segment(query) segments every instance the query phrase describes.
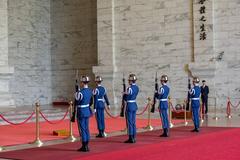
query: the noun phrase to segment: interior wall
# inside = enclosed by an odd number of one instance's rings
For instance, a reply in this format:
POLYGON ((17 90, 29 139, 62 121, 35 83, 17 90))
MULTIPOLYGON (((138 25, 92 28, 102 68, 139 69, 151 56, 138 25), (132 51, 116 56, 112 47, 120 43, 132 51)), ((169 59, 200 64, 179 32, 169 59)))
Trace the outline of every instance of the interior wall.
POLYGON ((76 70, 79 70, 79 77, 84 74, 90 75, 91 79, 93 79, 92 66, 97 64, 97 46, 96 11, 96 0, 51 0, 51 50, 52 62, 52 85, 53 101, 72 99, 74 88, 76 74, 76 70))
POLYGON ((16 106, 30 105, 39 99, 42 104, 47 104, 51 103, 51 65, 50 42, 50 0, 8 0, 8 47, 9 65, 14 66, 15 70, 13 76, 10 81, 10 91, 15 101, 16 106))
POLYGON ((220 1, 214 0, 214 46, 217 64, 217 70, 215 79, 216 81, 216 96, 218 97, 219 103, 222 107, 226 107, 226 103, 227 97, 231 97, 230 98, 233 104, 236 104, 240 99, 240 87, 239 83, 240 75, 239 76, 240 68, 240 53, 239 49, 240 39, 240 1, 236 0, 220 1))
POLYGON ((9 34, 8 47, 9 65, 14 66, 15 71, 10 81, 10 91, 14 99, 17 106, 31 105, 37 100, 39 100, 41 104, 50 104, 55 101, 72 99, 74 90, 76 70, 79 70, 79 77, 83 74, 90 75, 93 80, 92 66, 97 64, 97 53, 96 8, 96 0, 8 0, 8 30, 9 34))

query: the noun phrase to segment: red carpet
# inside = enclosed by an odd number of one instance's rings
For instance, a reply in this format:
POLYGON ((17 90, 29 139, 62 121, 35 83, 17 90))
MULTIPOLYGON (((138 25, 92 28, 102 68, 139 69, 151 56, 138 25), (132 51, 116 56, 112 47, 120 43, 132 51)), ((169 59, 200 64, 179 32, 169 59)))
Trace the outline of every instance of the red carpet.
POLYGON ((177 128, 171 129, 171 137, 167 138, 159 138, 160 131, 146 132, 137 135, 137 144, 127 144, 121 143, 128 137, 124 136, 111 137, 104 139, 95 139, 91 141, 90 146, 91 152, 87 153, 77 152, 76 149, 80 147, 80 142, 63 144, 31 149, 0 153, 0 158, 4 158, 23 159, 27 160, 33 159, 38 160, 56 159, 93 160, 101 160, 105 159, 110 160, 131 160, 135 159, 140 160, 155 160, 159 159, 164 160, 215 160, 240 160, 240 154, 239 150, 240 142, 240 135, 239 137, 240 128, 226 128, 206 127, 202 128, 200 133, 191 133, 189 127, 181 127, 177 128))
MULTIPOLYGON (((29 123, 17 126, 9 125, 4 125, 0 126, 0 146, 6 146, 20 144, 28 143, 34 141, 35 137, 35 123, 29 123)), ((58 124, 54 124, 54 125, 43 122, 40 125, 40 139, 44 141, 64 138, 65 137, 53 136, 53 133, 52 135, 53 130, 66 129, 68 130, 69 126, 69 120, 66 120, 58 124)), ((106 118, 106 133, 110 132, 119 131, 124 129, 126 124, 125 119, 121 118, 114 119, 110 118, 106 118)), ((90 118, 90 128, 91 134, 97 133, 97 129, 95 117, 90 118)), ((147 120, 145 119, 137 119, 137 126, 138 128, 145 127, 147 124, 147 120)), ((161 125, 160 120, 161 119, 154 119, 151 121, 153 126, 159 126, 161 125)), ((78 130, 76 123, 74 123, 74 128, 73 126, 74 134, 77 138, 78 135, 79 137, 78 130)), ((174 124, 183 122, 183 120, 174 120, 173 122, 174 124)))

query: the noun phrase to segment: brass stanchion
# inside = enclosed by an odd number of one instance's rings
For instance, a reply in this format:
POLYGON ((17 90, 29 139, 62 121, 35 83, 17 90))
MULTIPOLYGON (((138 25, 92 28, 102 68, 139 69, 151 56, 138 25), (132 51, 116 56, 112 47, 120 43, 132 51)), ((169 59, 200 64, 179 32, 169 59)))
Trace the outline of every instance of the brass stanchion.
POLYGON ((0 152, 4 150, 4 148, 0 146, 0 152))
POLYGON ((216 98, 215 100, 215 105, 214 109, 215 115, 213 118, 214 120, 218 120, 219 118, 217 115, 217 110, 216 105, 217 107, 216 102, 216 98))
POLYGON ((148 100, 148 123, 146 127, 144 128, 150 131, 154 130, 153 129, 153 127, 151 125, 151 99, 149 96, 147 100, 148 100))
POLYGON ((214 108, 215 116, 212 118, 215 119, 216 121, 220 119, 219 118, 217 115, 217 107, 216 104, 214 108))
MULTIPOLYGON (((123 130, 120 131, 123 132, 127 133, 128 132, 127 114, 126 114, 126 111, 123 112, 125 113, 126 127, 123 130)), ((126 106, 125 106, 125 109, 126 109, 126 106)), ((126 104, 125 104, 126 105, 126 104)))
POLYGON ((171 98, 169 96, 168 100, 169 98, 169 124, 170 126, 168 127, 172 128, 174 126, 172 122, 172 113, 171 100, 170 102, 171 98))
POLYGON ((200 104, 200 119, 201 125, 204 121, 203 116, 203 112, 202 114, 203 110, 203 106, 204 105, 200 104))
POLYGON ((35 103, 36 109, 35 108, 36 120, 36 138, 34 142, 32 143, 35 144, 39 147, 40 147, 44 144, 43 143, 40 139, 40 131, 39 116, 40 109, 40 105, 37 101, 37 103, 35 103))
POLYGON ((187 114, 186 103, 185 103, 184 116, 184 125, 187 126, 188 125, 187 118, 187 114))
POLYGON ((170 108, 169 111, 169 118, 170 126, 168 127, 172 128, 174 126, 172 122, 172 112, 170 108))
MULTIPOLYGON (((122 130, 120 131, 122 132, 126 132, 127 134, 128 131, 128 127, 127 129, 128 126, 127 121, 127 117, 126 116, 128 115, 125 114, 126 127, 122 130)), ((126 113, 126 112, 125 111, 125 113, 126 113)))
POLYGON ((70 103, 69 108, 69 136, 70 137, 66 138, 72 142, 76 141, 76 139, 73 134, 73 122, 71 120, 71 115, 73 111, 73 103, 71 100, 70 102, 69 105, 70 103))

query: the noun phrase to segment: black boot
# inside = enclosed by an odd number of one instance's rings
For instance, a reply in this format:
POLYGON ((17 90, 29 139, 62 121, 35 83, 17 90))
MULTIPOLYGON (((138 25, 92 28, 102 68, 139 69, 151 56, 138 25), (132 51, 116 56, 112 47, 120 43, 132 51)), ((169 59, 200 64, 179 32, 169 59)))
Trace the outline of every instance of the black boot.
POLYGON ((193 128, 195 129, 191 130, 191 132, 199 132, 199 129, 197 128, 193 128))
POLYGON ((167 133, 167 129, 165 127, 163 130, 163 134, 160 135, 160 137, 168 137, 167 133))
POLYGON ((169 137, 169 129, 167 127, 165 133, 166 131, 166 137, 169 137))
POLYGON ((132 137, 133 136, 129 135, 129 139, 123 142, 126 143, 132 143, 132 137))
POLYGON ((101 134, 103 138, 106 137, 104 130, 101 130, 101 134))
POLYGON ((136 143, 136 139, 134 134, 132 137, 132 143, 136 143))
POLYGON ((82 142, 82 147, 79 149, 77 150, 83 152, 87 152, 86 146, 86 142, 82 142))
POLYGON ((102 130, 99 130, 99 134, 95 137, 98 138, 102 138, 103 137, 102 132, 102 130))
POLYGON ((89 152, 90 150, 88 146, 88 143, 90 142, 87 141, 85 146, 86 150, 86 152, 89 152))

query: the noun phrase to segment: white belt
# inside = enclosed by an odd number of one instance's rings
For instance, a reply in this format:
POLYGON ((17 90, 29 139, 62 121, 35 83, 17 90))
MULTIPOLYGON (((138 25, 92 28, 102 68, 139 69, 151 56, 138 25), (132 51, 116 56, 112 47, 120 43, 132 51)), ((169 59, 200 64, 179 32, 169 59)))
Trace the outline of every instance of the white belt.
POLYGON ((135 100, 129 100, 126 102, 131 103, 133 103, 137 101, 135 100))
POLYGON ((89 107, 88 103, 87 105, 79 105, 76 107, 80 108, 84 108, 89 107))
POLYGON ((199 98, 191 98, 191 100, 199 100, 199 98))
POLYGON ((99 101, 103 101, 104 103, 104 99, 96 99, 99 101))
POLYGON ((160 101, 168 101, 168 99, 160 99, 160 101))

